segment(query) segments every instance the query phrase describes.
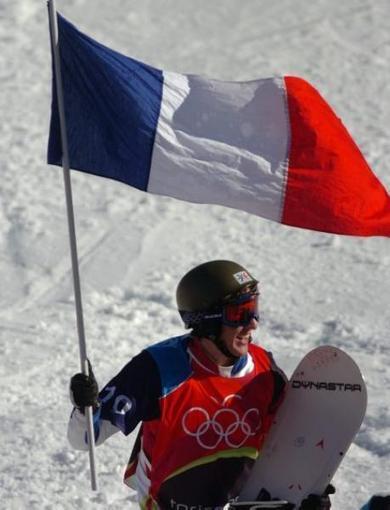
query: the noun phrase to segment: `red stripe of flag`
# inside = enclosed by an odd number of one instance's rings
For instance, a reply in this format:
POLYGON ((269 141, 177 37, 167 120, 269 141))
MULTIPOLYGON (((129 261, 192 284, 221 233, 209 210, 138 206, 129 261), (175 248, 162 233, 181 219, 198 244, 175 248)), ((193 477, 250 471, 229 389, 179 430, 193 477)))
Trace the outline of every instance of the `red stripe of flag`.
POLYGON ((289 165, 282 220, 284 224, 333 233, 366 236, 375 235, 390 236, 390 196, 369 167, 362 154, 343 124, 317 90, 304 80, 294 77, 285 77, 291 132, 291 139, 289 165))

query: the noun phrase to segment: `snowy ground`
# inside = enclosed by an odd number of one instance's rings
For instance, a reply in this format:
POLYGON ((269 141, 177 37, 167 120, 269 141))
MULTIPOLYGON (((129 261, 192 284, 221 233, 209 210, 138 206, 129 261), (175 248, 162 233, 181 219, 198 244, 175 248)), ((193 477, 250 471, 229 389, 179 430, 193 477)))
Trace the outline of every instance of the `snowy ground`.
MULTIPOLYGON (((87 339, 90 355, 101 385, 146 344, 182 332, 174 301, 175 286, 181 275, 193 265, 214 258, 231 258, 249 267, 261 280, 263 321, 257 339, 273 351, 279 363, 289 374, 301 356, 312 347, 329 342, 347 350, 360 365, 368 383, 369 405, 364 425, 334 480, 338 490, 334 500, 336 510, 357 510, 371 492, 388 490, 390 477, 390 306, 390 254, 388 238, 349 238, 288 228, 239 212, 218 207, 200 206, 143 194, 124 185, 74 172, 73 181, 87 339)), ((71 450, 65 435, 70 407, 67 388, 69 378, 79 367, 61 170, 45 165, 50 99, 50 56, 45 3, 32 0, 0 1, 0 69, 1 93, 0 156, 1 160, 0 203, 0 342, 2 402, 0 409, 0 509, 113 509, 136 508, 134 494, 122 485, 121 478, 133 438, 116 437, 97 451, 100 492, 94 494, 89 489, 87 455, 71 450)), ((390 190, 390 29, 388 0, 214 0, 108 1, 58 0, 57 8, 82 30, 109 46, 159 67, 179 72, 205 74, 215 78, 243 80, 278 74, 295 74, 305 77, 319 88, 349 128, 380 179, 390 190)))

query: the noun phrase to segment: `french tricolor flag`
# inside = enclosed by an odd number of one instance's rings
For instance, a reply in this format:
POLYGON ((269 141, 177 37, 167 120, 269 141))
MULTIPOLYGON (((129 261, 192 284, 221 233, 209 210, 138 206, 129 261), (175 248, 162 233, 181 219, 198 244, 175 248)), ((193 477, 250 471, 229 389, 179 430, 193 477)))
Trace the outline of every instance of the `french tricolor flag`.
MULTIPOLYGON (((327 232, 363 236, 390 236, 390 196, 370 169, 359 149, 340 120, 314 87, 304 80, 296 77, 276 77, 244 82, 225 82, 194 75, 186 75, 162 71, 111 50, 80 32, 62 17, 58 16, 60 52, 70 168, 118 180, 144 191, 197 203, 217 204, 237 209, 288 225, 327 232)), ((62 153, 55 84, 54 83, 48 154, 48 164, 62 165, 62 153)))

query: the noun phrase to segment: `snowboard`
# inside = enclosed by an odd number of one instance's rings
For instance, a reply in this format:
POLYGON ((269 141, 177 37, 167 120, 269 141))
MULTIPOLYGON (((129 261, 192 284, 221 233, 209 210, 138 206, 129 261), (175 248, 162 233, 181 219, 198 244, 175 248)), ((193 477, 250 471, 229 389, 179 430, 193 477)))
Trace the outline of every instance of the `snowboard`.
MULTIPOLYGON (((338 348, 331 346, 321 346, 308 353, 298 365, 288 383, 285 398, 277 413, 259 456, 254 465, 249 477, 240 494, 234 508, 242 508, 241 503, 256 502, 259 498, 259 493, 265 488, 270 494, 272 499, 284 500, 299 506, 302 500, 310 494, 322 494, 331 480, 360 427, 366 411, 367 399, 366 386, 358 366, 348 354, 338 348)), ((254 503, 251 508, 261 508, 254 503)))

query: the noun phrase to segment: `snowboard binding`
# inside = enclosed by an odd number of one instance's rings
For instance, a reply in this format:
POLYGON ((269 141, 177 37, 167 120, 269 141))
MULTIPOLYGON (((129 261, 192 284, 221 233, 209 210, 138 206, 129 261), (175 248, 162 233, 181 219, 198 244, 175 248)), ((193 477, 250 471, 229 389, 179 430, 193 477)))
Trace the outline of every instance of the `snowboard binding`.
POLYGON ((291 508, 291 504, 286 501, 278 500, 276 501, 243 501, 231 502, 228 508, 231 510, 286 510, 291 508))
POLYGON ((256 501, 231 501, 228 508, 231 510, 281 510, 290 510, 294 505, 284 500, 271 500, 271 495, 266 489, 262 488, 257 496, 256 501))

